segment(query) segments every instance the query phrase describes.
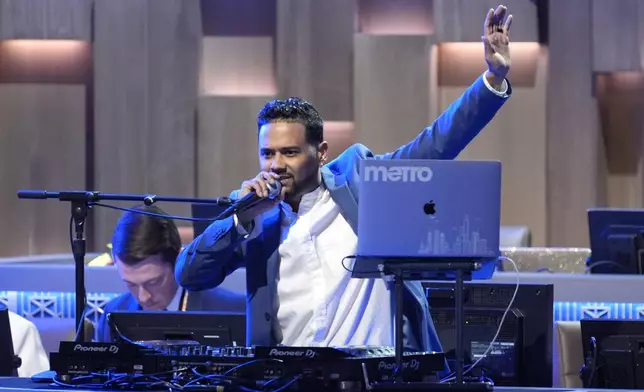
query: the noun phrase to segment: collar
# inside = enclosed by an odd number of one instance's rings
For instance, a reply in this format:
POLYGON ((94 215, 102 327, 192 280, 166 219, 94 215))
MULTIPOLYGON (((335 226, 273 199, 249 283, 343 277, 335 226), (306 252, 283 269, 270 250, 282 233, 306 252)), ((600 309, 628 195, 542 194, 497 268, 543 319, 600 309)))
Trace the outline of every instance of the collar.
MULTIPOLYGON (((316 188, 312 191, 308 193, 303 195, 301 198, 297 215, 301 216, 305 214, 310 211, 313 207, 322 197, 326 188, 323 182, 316 188)), ((292 207, 288 203, 282 202, 281 204, 282 208, 286 213, 291 215, 294 214, 292 207)))
POLYGON ((175 295, 172 300, 168 305, 166 309, 169 311, 180 311, 181 299, 183 292, 182 288, 178 285, 175 295))

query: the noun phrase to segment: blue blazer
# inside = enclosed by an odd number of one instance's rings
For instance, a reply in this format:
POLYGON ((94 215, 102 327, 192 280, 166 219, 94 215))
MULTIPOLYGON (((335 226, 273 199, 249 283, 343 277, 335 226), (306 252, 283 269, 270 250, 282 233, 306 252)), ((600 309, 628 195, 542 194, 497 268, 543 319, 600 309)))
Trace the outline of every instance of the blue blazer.
MULTIPOLYGON (((185 291, 181 297, 188 296, 185 299, 186 311, 218 311, 237 312, 244 313, 246 305, 245 297, 237 293, 221 288, 215 288, 208 290, 195 292, 185 291)), ((134 297, 129 291, 111 300, 104 306, 103 313, 99 319, 97 326, 96 339, 99 342, 111 342, 112 340, 110 329, 107 323, 106 315, 111 312, 116 311, 140 311, 142 308, 134 297)))
MULTIPOLYGON (((176 266, 176 278, 180 285, 191 290, 201 290, 218 286, 231 272, 241 267, 246 267, 247 293, 247 343, 254 345, 275 345, 272 327, 273 288, 268 279, 279 267, 279 256, 281 209, 276 207, 263 214, 263 231, 253 240, 245 240, 235 229, 232 217, 215 222, 179 254, 176 266)), ((414 140, 392 152, 380 155, 373 154, 365 145, 355 144, 322 168, 323 181, 344 217, 356 233, 359 197, 359 161, 363 159, 454 159, 468 144, 492 119, 511 93, 509 81, 506 96, 497 95, 488 88, 481 76, 443 113, 428 127, 423 130, 414 140)), ((428 303, 420 282, 405 282, 404 315, 404 343, 406 348, 428 351, 442 351, 429 311, 428 303)), ((238 191, 234 191, 230 197, 236 197, 238 191)))

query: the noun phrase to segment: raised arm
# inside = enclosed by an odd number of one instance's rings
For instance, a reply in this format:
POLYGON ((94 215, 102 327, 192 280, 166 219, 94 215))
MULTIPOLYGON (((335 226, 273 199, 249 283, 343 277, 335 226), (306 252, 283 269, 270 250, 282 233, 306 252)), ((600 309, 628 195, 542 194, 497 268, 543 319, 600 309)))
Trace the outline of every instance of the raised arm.
POLYGON ((510 68, 509 31, 512 20, 512 14, 506 18, 507 10, 505 6, 499 6, 496 10, 490 9, 486 17, 484 25, 484 33, 482 37, 486 62, 489 69, 479 78, 429 126, 422 131, 414 140, 392 152, 375 156, 381 159, 454 159, 479 133, 493 118, 501 107, 507 100, 511 93, 510 83, 505 79, 510 68))

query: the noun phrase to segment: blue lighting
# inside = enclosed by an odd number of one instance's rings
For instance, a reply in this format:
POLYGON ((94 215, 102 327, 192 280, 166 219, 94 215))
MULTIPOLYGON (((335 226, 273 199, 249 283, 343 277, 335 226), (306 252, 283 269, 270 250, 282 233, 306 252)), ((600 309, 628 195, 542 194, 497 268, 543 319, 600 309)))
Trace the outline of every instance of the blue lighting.
POLYGON ((554 321, 575 321, 588 318, 597 319, 644 319, 644 303, 623 303, 601 302, 554 302, 554 321))
MULTIPOLYGON (((4 304, 12 311, 27 318, 75 318, 75 294, 68 292, 32 292, 0 291, 0 303, 4 304)), ((553 308, 553 315, 554 321, 577 321, 585 318, 606 319, 644 319, 644 303, 581 302, 555 302, 553 308)), ((89 310, 88 317, 91 321, 96 322, 104 305, 113 298, 119 295, 119 293, 92 293, 87 293, 89 310)))
MULTIPOLYGON (((10 310, 20 315, 29 319, 40 318, 75 318, 75 293, 69 292, 32 292, 0 291, 0 303, 5 305, 10 310)), ((119 295, 119 293, 93 293, 87 292, 87 298, 89 310, 87 313, 87 318, 96 324, 101 313, 100 309, 113 298, 119 295)))

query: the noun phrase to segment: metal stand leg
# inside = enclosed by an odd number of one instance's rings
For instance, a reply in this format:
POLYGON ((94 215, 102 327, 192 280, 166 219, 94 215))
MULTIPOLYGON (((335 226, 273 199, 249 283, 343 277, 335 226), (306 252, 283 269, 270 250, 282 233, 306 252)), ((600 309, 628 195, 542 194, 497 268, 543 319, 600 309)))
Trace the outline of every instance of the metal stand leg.
POLYGON ((395 317, 394 321, 395 325, 395 352, 396 366, 395 381, 399 383, 403 381, 403 278, 400 273, 396 273, 394 278, 395 290, 395 317))
MULTIPOLYGON (((464 348, 463 341, 463 331, 465 319, 464 312, 464 299, 463 295, 465 275, 465 271, 472 271, 472 263, 467 263, 462 268, 451 264, 445 270, 456 272, 455 292, 456 356, 455 383, 404 382, 403 377, 403 317, 404 271, 410 267, 406 265, 398 264, 387 270, 389 274, 394 276, 395 302, 394 328, 395 332, 395 356, 396 368, 393 381, 372 383, 367 385, 367 391, 400 391, 405 390, 441 392, 445 391, 456 392, 489 392, 493 391, 492 385, 485 383, 465 383, 463 379, 464 348)), ((436 262, 428 265, 427 269, 438 268, 436 262)))
POLYGON ((455 376, 457 384, 463 384, 463 379, 464 353, 463 340, 464 313, 463 298, 463 291, 464 287, 463 276, 463 271, 459 269, 457 272, 457 278, 455 284, 455 319, 456 349, 456 363, 455 376))

